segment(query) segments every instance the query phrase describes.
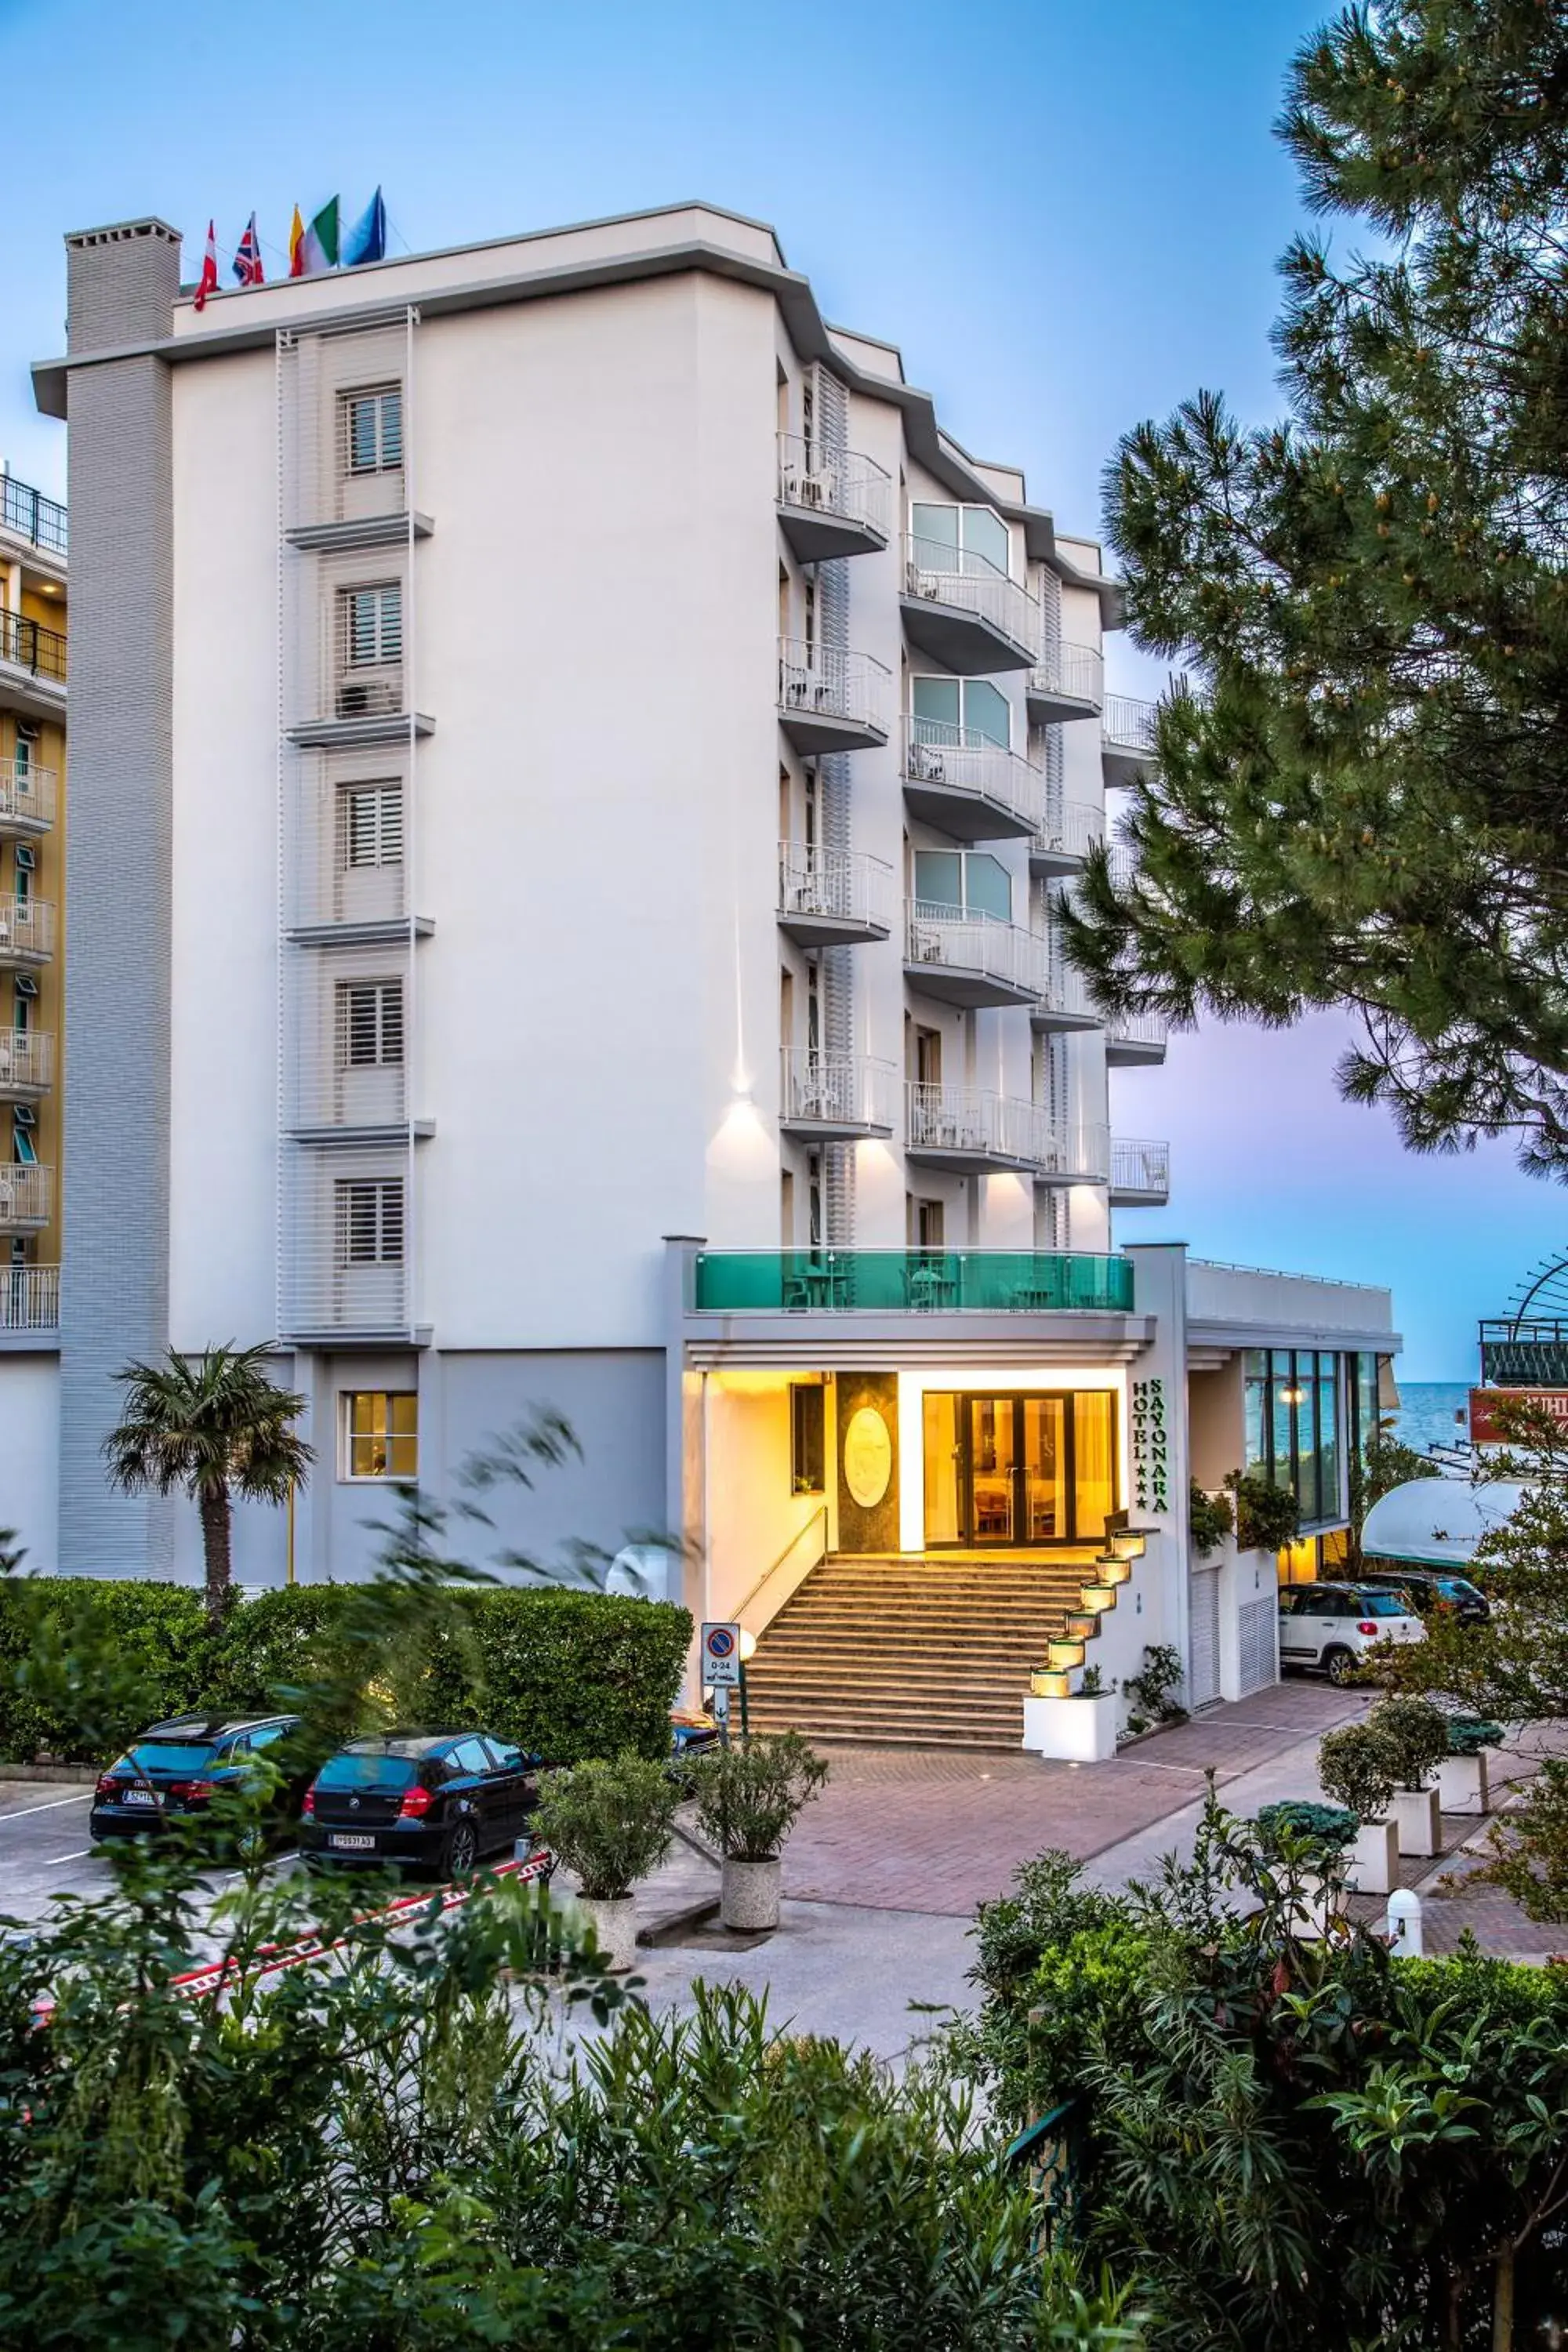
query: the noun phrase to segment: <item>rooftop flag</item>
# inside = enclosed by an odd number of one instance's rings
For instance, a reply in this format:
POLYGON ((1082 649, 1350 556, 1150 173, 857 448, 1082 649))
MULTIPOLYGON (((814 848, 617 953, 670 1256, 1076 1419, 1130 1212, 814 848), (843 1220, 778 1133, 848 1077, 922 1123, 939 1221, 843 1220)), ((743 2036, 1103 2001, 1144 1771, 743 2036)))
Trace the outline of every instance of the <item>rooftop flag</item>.
POLYGON ((289 278, 296 278, 303 274, 306 265, 304 248, 305 230, 297 203, 293 209, 289 235, 289 278))
POLYGON ((339 199, 335 194, 315 215, 305 232, 303 243, 303 273, 307 274, 335 268, 339 265, 339 199))
POLYGON ((204 309, 208 296, 218 289, 218 273, 216 240, 216 223, 209 220, 209 228, 201 276, 195 290, 194 307, 198 313, 204 309))
POLYGON ((386 218, 382 191, 379 185, 364 213, 350 230, 343 241, 342 259, 345 268, 384 259, 386 246, 386 218))
POLYGON ((242 287, 261 286, 265 281, 264 271, 257 228, 257 218, 253 211, 235 256, 232 267, 234 276, 242 287))

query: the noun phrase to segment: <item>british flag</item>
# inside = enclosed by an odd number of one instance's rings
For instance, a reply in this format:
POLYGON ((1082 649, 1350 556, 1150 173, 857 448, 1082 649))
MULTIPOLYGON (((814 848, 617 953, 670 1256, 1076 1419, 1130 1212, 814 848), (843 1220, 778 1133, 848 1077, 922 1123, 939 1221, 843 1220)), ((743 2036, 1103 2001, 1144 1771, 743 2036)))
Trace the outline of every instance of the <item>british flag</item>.
POLYGON ((232 267, 235 278, 242 287, 261 286, 265 281, 255 213, 253 213, 236 252, 232 267))

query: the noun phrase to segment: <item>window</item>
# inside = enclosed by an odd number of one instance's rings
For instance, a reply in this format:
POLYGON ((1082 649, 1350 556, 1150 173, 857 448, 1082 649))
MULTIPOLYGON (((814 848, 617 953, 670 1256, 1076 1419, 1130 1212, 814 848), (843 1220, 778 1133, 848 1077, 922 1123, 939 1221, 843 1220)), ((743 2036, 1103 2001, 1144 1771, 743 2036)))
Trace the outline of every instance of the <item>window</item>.
POLYGON ((820 1382, 798 1382, 791 1386, 791 1441, 792 1492, 796 1495, 825 1492, 826 1438, 825 1433, 825 1389, 820 1382))
POLYGON ((336 1261, 340 1267, 402 1265, 404 1253, 404 1187, 401 1178, 340 1180, 335 1186, 335 1221, 336 1261))
POLYGON ((402 866, 403 860, 403 787, 401 780, 388 780, 343 788, 340 806, 340 856, 344 869, 402 866))
POLYGON ((336 1016, 337 1063, 340 1068, 395 1066, 402 1064, 404 1056, 404 1006, 402 980, 341 982, 337 990, 336 1016))
POLYGON ((401 387, 395 384, 357 390, 347 394, 342 401, 343 436, 347 471, 352 477, 399 469, 403 463, 403 428, 401 387))
POLYGON ((1341 1358, 1327 1351, 1253 1349, 1246 1352, 1243 1373, 1245 1468, 1247 1474, 1295 1493, 1304 1527, 1342 1517, 1339 1428, 1341 1358))
POLYGON ((916 742, 934 746, 972 746, 978 740, 1008 749, 1011 738, 1011 709, 1005 696, 988 680, 917 675, 911 681, 912 733, 916 742))
POLYGON ((995 572, 1006 576, 1009 571, 1009 535, 1005 522, 989 508, 920 502, 910 507, 915 561, 924 569, 957 571, 963 573, 995 572))
POLYGON ((915 851, 915 898, 921 910, 952 916, 989 916, 1004 921, 1012 920, 1011 876, 998 859, 989 852, 915 851))
POLYGON ((38 733, 37 728, 29 722, 18 720, 16 724, 14 757, 14 774, 18 791, 30 791, 30 776, 38 733))
POLYGON ((917 1202, 916 1228, 917 1245, 923 1251, 942 1251, 944 1247, 944 1202, 940 1199, 921 1199, 917 1202))
POLYGON ((346 664, 352 667, 384 666, 400 662, 402 652, 402 590, 399 582, 354 588, 341 592, 342 641, 346 664))
POLYGON ((37 1157, 32 1133, 17 1114, 14 1113, 13 1132, 14 1162, 26 1166, 37 1165, 37 1157))
POLYGON ((442 1759, 447 1774, 457 1777, 486 1775, 492 1768, 489 1754, 482 1740, 476 1736, 458 1742, 442 1759))
POLYGON ((343 1397, 343 1475, 346 1479, 385 1478, 413 1480, 417 1475, 417 1395, 410 1391, 352 1391, 343 1397))

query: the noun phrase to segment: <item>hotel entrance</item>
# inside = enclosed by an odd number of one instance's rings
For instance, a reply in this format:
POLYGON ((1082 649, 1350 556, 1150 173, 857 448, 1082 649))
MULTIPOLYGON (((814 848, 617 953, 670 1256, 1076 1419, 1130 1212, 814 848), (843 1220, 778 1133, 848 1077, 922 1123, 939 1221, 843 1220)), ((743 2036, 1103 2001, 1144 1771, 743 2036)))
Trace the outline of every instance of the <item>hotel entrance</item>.
POLYGON ((1117 1508, 1115 1397, 1107 1390, 1062 1393, 1022 1392, 1008 1394, 927 1391, 923 1401, 925 1539, 928 1548, 1030 1548, 1098 1541, 1103 1538, 1107 1515, 1117 1508))

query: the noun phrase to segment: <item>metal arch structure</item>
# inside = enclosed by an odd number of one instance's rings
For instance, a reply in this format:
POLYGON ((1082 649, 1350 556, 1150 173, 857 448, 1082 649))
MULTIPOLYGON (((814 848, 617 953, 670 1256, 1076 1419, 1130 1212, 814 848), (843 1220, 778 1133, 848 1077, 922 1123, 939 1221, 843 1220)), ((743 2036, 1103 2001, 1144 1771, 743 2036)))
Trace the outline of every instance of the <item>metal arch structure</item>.
POLYGON ((1479 1330, 1482 1381, 1488 1385, 1568 1387, 1568 1254, 1541 1260, 1521 1283, 1507 1317, 1482 1321, 1479 1330))

